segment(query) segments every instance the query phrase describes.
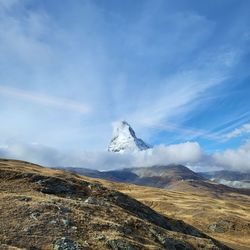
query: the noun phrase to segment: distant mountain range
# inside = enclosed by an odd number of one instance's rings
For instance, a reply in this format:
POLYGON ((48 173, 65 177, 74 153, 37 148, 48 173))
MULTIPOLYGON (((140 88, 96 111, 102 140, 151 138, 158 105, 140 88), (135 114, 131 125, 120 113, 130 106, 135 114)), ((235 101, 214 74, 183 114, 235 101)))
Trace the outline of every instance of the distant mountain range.
POLYGON ((244 173, 236 171, 220 170, 222 171, 204 172, 198 173, 205 178, 209 179, 215 182, 229 186, 236 188, 246 188, 250 189, 250 173, 244 173))
POLYGON ((103 171, 94 170, 83 168, 79 168, 69 167, 63 168, 64 170, 93 178, 97 178, 117 182, 129 183, 138 185, 162 188, 173 190, 185 191, 198 192, 208 192, 216 194, 227 192, 233 192, 245 194, 250 194, 250 189, 245 188, 239 189, 240 188, 231 187, 210 180, 206 176, 209 174, 200 173, 196 173, 188 168, 182 165, 170 164, 171 165, 160 166, 127 168, 119 170, 103 171))
POLYGON ((83 168, 76 168, 68 167, 63 169, 80 174, 86 176, 94 178, 99 178, 119 182, 125 182, 137 184, 162 188, 166 188, 177 181, 192 180, 205 180, 204 177, 194 172, 188 168, 182 165, 170 164, 172 165, 160 166, 127 168, 119 170, 103 171, 94 170, 83 168))

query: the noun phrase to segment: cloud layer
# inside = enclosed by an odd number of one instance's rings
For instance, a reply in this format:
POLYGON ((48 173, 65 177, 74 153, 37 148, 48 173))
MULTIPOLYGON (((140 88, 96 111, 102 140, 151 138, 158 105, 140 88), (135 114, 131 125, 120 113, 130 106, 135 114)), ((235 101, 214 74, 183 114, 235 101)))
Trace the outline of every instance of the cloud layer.
POLYGON ((246 142, 246 143, 240 146, 239 148, 235 149, 228 149, 224 151, 219 153, 215 153, 213 156, 216 163, 221 166, 227 169, 227 168, 235 170, 248 171, 250 171, 250 142, 246 142))
POLYGON ((88 168, 102 170, 120 169, 130 167, 142 167, 156 165, 164 165, 173 163, 185 165, 195 170, 204 171, 212 171, 221 168, 229 170, 245 171, 250 172, 250 142, 246 143, 236 150, 227 150, 221 153, 209 154, 205 153, 197 142, 186 142, 184 143, 166 146, 162 145, 153 147, 154 148, 148 150, 130 153, 115 153, 103 151, 95 152, 85 152, 64 153, 52 148, 37 144, 10 143, 9 145, 1 146, 0 149, 0 157, 7 158, 24 160, 51 167, 66 166, 88 168))

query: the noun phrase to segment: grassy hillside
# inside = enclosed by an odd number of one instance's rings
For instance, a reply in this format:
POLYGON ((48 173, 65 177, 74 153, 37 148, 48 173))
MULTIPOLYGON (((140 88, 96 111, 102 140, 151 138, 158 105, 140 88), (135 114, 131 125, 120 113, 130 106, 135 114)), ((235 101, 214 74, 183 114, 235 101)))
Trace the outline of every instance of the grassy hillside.
MULTIPOLYGON (((86 249, 171 249, 230 249, 194 227, 183 222, 161 214, 155 211, 146 205, 114 189, 114 185, 110 182, 98 181, 62 171, 49 169, 26 162, 1 159, 0 164, 0 249, 52 249, 56 250, 67 249, 73 250, 86 249)), ((130 190, 132 186, 121 185, 119 188, 134 195, 138 190, 133 194, 130 190)))
MULTIPOLYGON (((113 183, 111 186, 116 189, 129 195, 149 206, 156 211, 165 215, 176 219, 180 219, 196 227, 205 233, 219 240, 236 249, 250 249, 250 196, 232 192, 209 192, 208 189, 199 187, 198 189, 192 188, 184 183, 183 186, 179 186, 179 190, 183 189, 184 191, 172 191, 163 189, 118 183, 113 183)), ((110 182, 105 182, 105 185, 109 186, 110 182)))

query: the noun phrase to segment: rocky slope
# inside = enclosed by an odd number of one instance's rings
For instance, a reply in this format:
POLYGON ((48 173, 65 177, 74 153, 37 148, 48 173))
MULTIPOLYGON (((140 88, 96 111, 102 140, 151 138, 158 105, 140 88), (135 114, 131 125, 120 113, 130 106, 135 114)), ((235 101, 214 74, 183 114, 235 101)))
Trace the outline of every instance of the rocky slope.
POLYGON ((87 178, 57 170, 52 170, 26 162, 7 160, 1 159, 0 164, 0 249, 69 249, 73 250, 82 249, 199 249, 230 249, 222 244, 193 227, 181 221, 164 216, 156 212, 147 206, 132 198, 115 190, 107 188, 87 178))
POLYGON ((203 232, 225 243, 234 249, 241 250, 249 250, 250 242, 250 196, 232 192, 205 192, 197 186, 196 189, 189 190, 186 185, 181 191, 148 187, 124 183, 111 183, 107 181, 103 181, 107 186, 112 184, 112 187, 129 195, 149 206, 153 209, 169 217, 183 220, 187 223, 199 229, 203 232))

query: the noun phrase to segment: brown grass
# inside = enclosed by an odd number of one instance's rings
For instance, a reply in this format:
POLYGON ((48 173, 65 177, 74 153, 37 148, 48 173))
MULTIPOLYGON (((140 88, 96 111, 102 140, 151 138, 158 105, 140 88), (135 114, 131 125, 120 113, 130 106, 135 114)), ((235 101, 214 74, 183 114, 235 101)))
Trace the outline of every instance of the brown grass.
POLYGON ((218 240, 236 249, 250 249, 250 196, 233 193, 222 194, 216 197, 212 194, 210 195, 207 191, 198 193, 190 192, 171 191, 163 189, 119 183, 112 183, 105 181, 101 181, 104 185, 112 187, 133 197, 161 213, 176 219, 180 219, 192 225, 218 240), (209 225, 216 223, 221 220, 230 222, 230 228, 223 233, 213 232, 209 229, 209 225))
MULTIPOLYGON (((190 211, 184 219, 188 220, 194 210, 190 197, 184 196, 179 192, 166 192, 162 190, 115 183, 83 177, 57 170, 48 169, 25 162, 0 160, 0 249, 52 249, 54 240, 66 236, 80 243, 86 249, 111 249, 107 244, 108 240, 125 240, 127 244, 138 247, 138 249, 164 249, 163 245, 150 229, 159 230, 164 238, 181 242, 186 245, 190 245, 197 249, 227 249, 200 232, 197 238, 197 230, 181 222, 157 214, 146 207, 141 205, 136 201, 113 190, 118 189, 135 197, 164 214, 177 218, 184 214, 176 210, 182 203, 190 211), (70 189, 74 187, 74 193, 44 193, 39 182, 45 180, 51 180, 70 189), (93 205, 84 201, 91 196, 105 203, 93 205), (175 229, 167 230, 158 223, 158 220, 170 223, 175 229), (101 183, 111 189, 105 189, 93 183, 101 183), (184 228, 190 229, 192 233, 184 233, 184 228), (68 220, 71 225, 64 225, 63 220, 68 220), (151 221, 151 216, 156 217, 155 221, 151 221), (131 232, 125 232, 129 228, 131 232)), ((197 203, 201 198, 196 196, 197 203)), ((206 203, 208 210, 211 204, 206 203)), ((46 189, 52 184, 48 182, 46 189)))

